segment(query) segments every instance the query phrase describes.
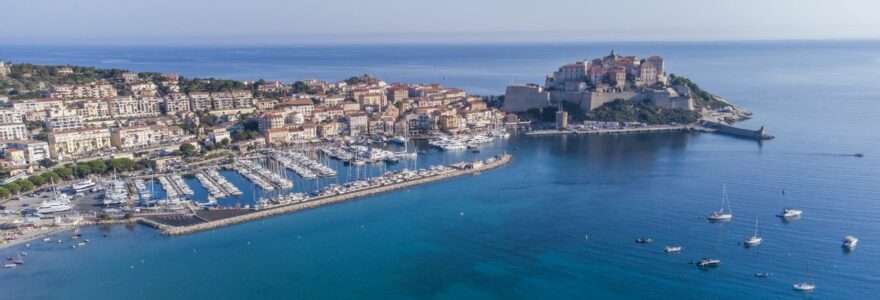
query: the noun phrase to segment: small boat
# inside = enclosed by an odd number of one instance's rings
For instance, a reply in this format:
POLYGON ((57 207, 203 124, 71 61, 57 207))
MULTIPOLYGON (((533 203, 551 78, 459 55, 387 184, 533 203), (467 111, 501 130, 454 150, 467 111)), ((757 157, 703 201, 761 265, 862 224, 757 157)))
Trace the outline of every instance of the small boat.
POLYGON ((51 242, 51 238, 47 237, 48 238, 44 238, 43 241, 44 242, 51 242))
POLYGON ((667 253, 678 253, 682 251, 683 247, 681 246, 666 246, 663 250, 667 253))
POLYGON ((843 242, 842 247, 847 250, 852 250, 856 247, 858 242, 858 238, 849 235, 845 237, 843 242))
POLYGON ((759 236, 758 235, 758 219, 756 214, 755 231, 755 232, 753 236, 748 238, 744 241, 744 245, 747 247, 755 246, 759 245, 763 242, 763 238, 759 236))
POLYGON ((798 282, 800 283, 796 283, 793 285, 793 289, 797 291, 809 292, 814 291, 816 287, 815 284, 806 282, 798 282))
POLYGON ((809 263, 807 260, 806 267, 807 280, 802 282, 798 282, 793 285, 793 289, 797 291, 807 292, 811 292, 816 289, 816 285, 809 280, 809 263))
POLYGON ((652 242, 653 240, 650 238, 638 238, 634 241, 637 243, 642 244, 647 244, 652 242))
POLYGON ((9 261, 11 261, 15 258, 12 256, 8 256, 7 259, 9 261))
POLYGON ((772 276, 772 273, 760 272, 758 272, 754 274, 755 277, 762 278, 766 278, 772 276))
POLYGON ((717 267, 722 262, 718 259, 712 258, 704 258, 697 262, 697 266, 703 268, 713 267, 717 267))
POLYGON ((802 214, 802 210, 797 209, 793 208, 785 208, 782 213, 775 215, 779 217, 786 219, 792 219, 800 217, 802 214))
POLYGON ((864 154, 860 153, 856 153, 854 156, 858 158, 860 158, 864 157, 864 154))
POLYGON ((469 152, 474 153, 480 153, 480 150, 478 149, 473 149, 469 152))
POLYGON ((730 203, 726 191, 726 183, 722 190, 721 209, 718 211, 710 212, 707 217, 708 220, 713 221, 727 221, 731 220, 733 216, 732 211, 730 207, 730 203), (725 203, 727 206, 727 211, 725 211, 725 203))
POLYGON ((21 258, 21 254, 19 251, 17 259, 13 260, 13 263, 17 265, 23 265, 24 263, 23 259, 21 258))
POLYGON ((16 268, 17 265, 15 264, 5 264, 4 263, 3 268, 16 268))

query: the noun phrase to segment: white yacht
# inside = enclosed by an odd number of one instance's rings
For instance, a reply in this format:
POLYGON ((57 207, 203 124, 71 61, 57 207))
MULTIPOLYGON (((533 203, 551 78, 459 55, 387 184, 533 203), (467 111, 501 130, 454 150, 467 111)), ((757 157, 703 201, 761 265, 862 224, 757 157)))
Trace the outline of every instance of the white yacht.
POLYGON ((853 250, 856 246, 858 242, 858 238, 849 235, 845 237, 843 242, 842 247, 848 250, 853 250))
POLYGON ((797 209, 793 208, 785 208, 782 213, 778 214, 777 217, 780 217, 786 219, 791 219, 798 218, 802 215, 802 210, 797 209))
POLYGON ((408 141, 407 140, 404 136, 396 136, 392 138, 391 141, 392 142, 399 144, 404 144, 408 141))
POLYGON ((797 291, 802 291, 807 292, 814 291, 816 287, 816 285, 812 283, 804 282, 798 282, 800 283, 796 283, 793 285, 793 289, 797 291))
POLYGON ((666 246, 664 250, 667 253, 677 253, 682 251, 683 247, 681 246, 666 246))
POLYGON ((87 191, 93 187, 97 186, 96 185, 91 179, 86 178, 78 181, 74 183, 71 187, 74 191, 79 192, 83 192, 87 191))
POLYGON ((697 262, 697 266, 702 268, 713 267, 717 267, 722 262, 718 259, 714 258, 704 258, 697 262))
POLYGON ((755 232, 753 236, 748 238, 744 241, 745 246, 749 247, 754 246, 760 245, 763 241, 762 237, 758 236, 758 219, 756 214, 755 231, 755 232))
POLYGON ((732 214, 732 210, 730 207, 730 203, 726 191, 726 183, 722 190, 721 209, 718 211, 710 212, 707 217, 708 220, 713 221, 727 221, 731 220, 733 216, 732 214), (725 212, 725 203, 728 209, 725 212))
POLYGON ((72 209, 74 205, 71 202, 69 196, 63 193, 59 194, 55 188, 53 180, 53 196, 51 199, 43 201, 37 208, 37 212, 41 214, 48 213, 63 212, 72 209))

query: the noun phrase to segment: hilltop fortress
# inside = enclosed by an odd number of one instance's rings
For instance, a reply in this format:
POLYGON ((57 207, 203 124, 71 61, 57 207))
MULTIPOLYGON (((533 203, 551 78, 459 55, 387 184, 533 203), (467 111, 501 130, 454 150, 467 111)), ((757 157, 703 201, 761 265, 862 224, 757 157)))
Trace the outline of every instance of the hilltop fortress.
POLYGON ((562 101, 579 105, 585 111, 590 111, 616 99, 623 99, 633 101, 650 101, 661 108, 694 110, 694 100, 692 91, 686 85, 669 85, 665 71, 663 58, 659 56, 652 56, 646 59, 640 59, 635 56, 620 56, 612 50, 609 55, 601 58, 580 61, 564 65, 557 71, 547 75, 544 87, 534 84, 520 84, 508 86, 502 110, 510 112, 516 112, 552 106, 562 101))

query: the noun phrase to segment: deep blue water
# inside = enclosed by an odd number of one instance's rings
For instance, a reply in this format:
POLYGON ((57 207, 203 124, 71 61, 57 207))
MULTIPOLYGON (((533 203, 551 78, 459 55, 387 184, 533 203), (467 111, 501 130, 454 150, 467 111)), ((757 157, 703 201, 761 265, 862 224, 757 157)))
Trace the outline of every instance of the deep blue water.
MULTIPOLYGON (((666 57, 668 70, 693 78, 704 87, 755 112, 755 119, 740 124, 749 128, 764 125, 778 138, 762 143, 712 134, 668 134, 547 137, 517 136, 483 149, 481 156, 507 150, 515 155, 515 160, 503 169, 350 202, 171 239, 142 226, 82 229, 91 244, 78 250, 63 245, 34 243, 24 268, 0 271, 3 293, 23 299, 146 299, 169 298, 212 299, 268 298, 337 299, 545 299, 586 298, 617 299, 870 298, 880 292, 880 218, 880 133, 875 123, 880 107, 880 42, 768 42, 764 43, 650 43, 542 45, 378 46, 284 47, 261 49, 203 48, 100 48, 0 47, 0 58, 38 63, 110 66, 200 76, 294 80, 307 76, 333 80, 368 72, 390 81, 440 81, 478 93, 499 93, 512 82, 542 82, 544 75, 566 61, 601 55, 613 49, 642 56, 657 54, 666 57), (726 183, 736 218, 731 223, 709 224, 701 217, 718 208, 721 185, 726 183), (738 244, 752 233, 755 215, 759 215, 764 245, 749 250, 738 244), (804 218, 787 224, 772 216, 788 205, 804 209, 804 218), (724 262, 719 268, 703 271, 687 262, 706 256, 718 257, 724 262), (819 286, 813 294, 792 292, 791 284, 808 277, 819 286), (839 243, 849 233, 862 240, 854 253, 843 253, 839 243), (682 254, 668 255, 661 250, 665 244, 683 244, 682 254), (653 236, 654 244, 636 245, 634 237, 653 236), (771 278, 754 278, 754 272, 773 272, 771 278)), ((424 164, 462 160, 472 153, 433 153, 422 158, 424 164)), ((297 180, 295 190, 303 191, 327 184, 297 180)), ((232 172, 223 174, 244 189, 248 184, 232 172)), ((351 172, 340 172, 340 180, 351 178, 351 172)))

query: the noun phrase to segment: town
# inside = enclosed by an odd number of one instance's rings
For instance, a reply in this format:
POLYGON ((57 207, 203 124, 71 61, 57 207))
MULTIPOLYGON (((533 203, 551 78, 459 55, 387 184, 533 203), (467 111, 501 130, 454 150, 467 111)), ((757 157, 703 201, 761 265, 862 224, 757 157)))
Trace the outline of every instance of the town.
POLYGON ((321 201, 373 189, 391 189, 494 168, 510 160, 510 155, 500 154, 455 164, 418 166, 415 139, 431 140, 424 146, 444 150, 469 149, 478 154, 480 145, 507 136, 506 123, 518 124, 515 114, 507 114, 480 97, 468 95, 465 90, 431 83, 389 83, 365 74, 337 82, 309 79, 289 83, 261 80, 188 79, 176 74, 144 73, 73 66, 43 66, 0 62, 0 139, 4 177, 0 191, 5 241, 21 240, 46 231, 28 229, 80 224, 142 221, 154 226, 181 225, 180 219, 205 220, 196 210, 223 210, 212 214, 219 220, 280 206, 321 201), (296 178, 311 180, 336 176, 339 168, 357 168, 356 176, 321 185, 305 193, 289 193, 296 178), (262 191, 259 198, 243 199, 241 189, 252 187, 231 184, 229 177, 244 178, 262 191), (360 165, 396 164, 404 161, 403 167, 360 176, 360 165), (191 184, 196 184, 210 193, 207 200, 195 201, 191 184), (216 201, 225 197, 237 198, 235 206, 216 201), (340 162, 334 170, 329 160, 340 162))

